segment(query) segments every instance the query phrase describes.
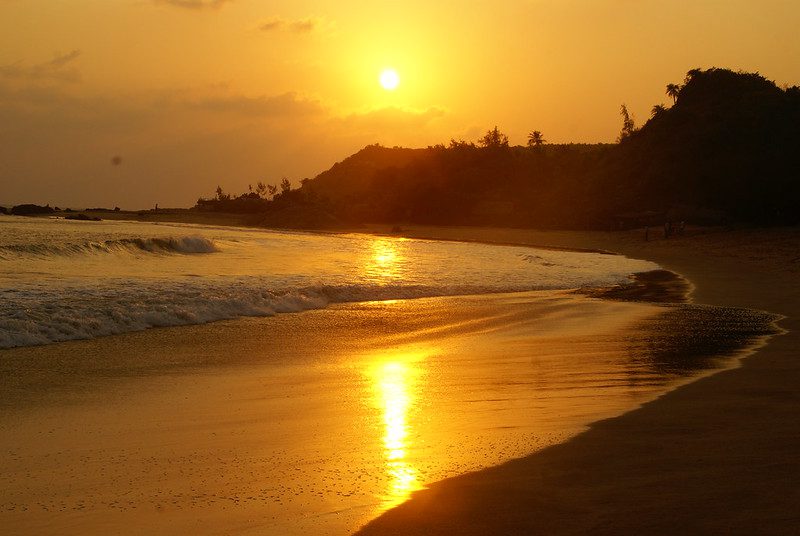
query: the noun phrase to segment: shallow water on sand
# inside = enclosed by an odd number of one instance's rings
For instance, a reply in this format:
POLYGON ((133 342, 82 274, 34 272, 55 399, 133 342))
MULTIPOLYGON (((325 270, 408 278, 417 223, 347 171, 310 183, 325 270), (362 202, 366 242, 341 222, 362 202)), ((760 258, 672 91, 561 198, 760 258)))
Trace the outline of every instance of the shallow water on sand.
POLYGON ((322 308, 333 303, 454 295, 604 286, 625 282, 629 274, 658 268, 652 263, 618 256, 467 243, 444 242, 361 235, 329 235, 193 225, 114 221, 90 222, 0 216, 0 348, 28 346, 132 332, 155 327, 191 325, 241 317, 264 316, 322 308))
POLYGON ((572 436, 591 422, 623 412, 708 369, 721 366, 771 333, 771 316, 750 311, 692 306, 661 306, 605 301, 554 291, 341 304, 305 313, 134 333, 121 336, 4 351, 0 372, 0 524, 15 533, 58 534, 116 533, 146 534, 345 534, 402 500, 427 483, 522 456, 572 436))

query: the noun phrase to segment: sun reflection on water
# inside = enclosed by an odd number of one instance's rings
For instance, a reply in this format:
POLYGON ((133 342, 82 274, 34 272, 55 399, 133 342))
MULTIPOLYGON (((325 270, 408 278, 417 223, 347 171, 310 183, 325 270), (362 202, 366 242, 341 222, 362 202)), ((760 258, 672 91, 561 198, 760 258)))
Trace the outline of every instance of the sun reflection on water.
POLYGON ((365 264, 365 274, 371 280, 378 282, 382 282, 393 281, 403 279, 405 275, 405 266, 406 260, 403 254, 400 239, 375 239, 370 244, 370 249, 365 264))
POLYGON ((383 410, 383 423, 384 427, 383 442, 386 474, 389 480, 384 505, 387 509, 406 500, 413 491, 421 488, 418 478, 418 470, 408 461, 408 450, 412 447, 409 436, 410 429, 409 414, 413 403, 415 384, 419 371, 414 365, 414 359, 397 359, 376 364, 372 371, 376 405, 383 410))

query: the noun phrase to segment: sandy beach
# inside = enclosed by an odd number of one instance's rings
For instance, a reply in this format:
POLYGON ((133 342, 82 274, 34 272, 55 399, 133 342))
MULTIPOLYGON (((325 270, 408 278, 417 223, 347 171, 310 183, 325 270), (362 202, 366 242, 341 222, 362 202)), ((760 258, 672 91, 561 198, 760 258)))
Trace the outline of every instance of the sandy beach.
POLYGON ((800 12, 800 0, 742 1, 701 0, 675 5, 617 0, 481 2, 320 2, 232 0, 0 1, 0 536, 391 536, 483 535, 702 536, 800 535, 800 12))
POLYGON ((658 533, 791 532, 795 525, 796 432, 792 426, 797 408, 795 355, 797 243, 795 230, 707 233, 644 243, 638 233, 539 232, 497 229, 409 228, 406 236, 537 245, 558 248, 618 251, 635 258, 650 259, 689 278, 694 303, 758 309, 785 315, 780 324, 787 331, 734 368, 708 377, 709 371, 738 365, 732 356, 746 347, 719 345, 721 339, 759 340, 764 334, 727 331, 740 316, 696 310, 700 317, 684 317, 682 310, 560 293, 537 293, 342 304, 304 313, 157 330, 3 352, 1 524, 13 533, 60 534, 172 534, 198 530, 208 534, 343 534, 364 525, 368 534, 658 533), (683 340, 684 322, 701 323, 708 340, 699 346, 724 352, 724 362, 693 355, 699 341, 683 340), (565 384, 554 364, 566 353, 583 360, 581 379, 565 384), (618 353, 629 358, 619 362, 605 358, 618 353), (683 386, 695 375, 708 376, 683 386), (663 315, 678 314, 678 324, 663 315))
POLYGON ((716 232, 645 242, 640 233, 557 233, 504 230, 421 229, 408 230, 411 235, 458 239, 491 240, 569 247, 599 247, 654 261, 687 277, 694 285, 694 302, 769 310, 787 317, 779 323, 786 331, 734 368, 696 381, 620 417, 597 422, 588 431, 565 443, 498 467, 444 481, 414 495, 411 500, 364 527, 360 534, 795 534, 800 521, 796 506, 800 501, 796 483, 800 476, 799 433, 794 425, 800 413, 798 339, 800 308, 800 245, 798 229, 748 230, 716 232))
POLYGON ((345 534, 404 500, 415 490, 444 478, 509 461, 579 434, 589 422, 624 412, 709 367, 728 366, 731 360, 684 359, 680 340, 657 332, 670 322, 697 321, 700 313, 711 345, 729 329, 714 313, 592 299, 565 293, 531 293, 346 304, 300 314, 153 330, 92 340, 4 351, 0 404, 4 407, 0 496, 2 525, 15 534, 97 534, 112 528, 116 534, 170 534, 198 531, 205 534, 345 534))

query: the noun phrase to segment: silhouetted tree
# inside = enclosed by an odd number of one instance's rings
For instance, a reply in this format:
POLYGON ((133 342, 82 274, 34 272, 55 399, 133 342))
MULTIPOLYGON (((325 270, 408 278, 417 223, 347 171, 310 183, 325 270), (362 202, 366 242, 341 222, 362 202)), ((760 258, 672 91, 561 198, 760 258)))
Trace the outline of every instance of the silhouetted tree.
MULTIPOLYGON (((684 86, 688 85, 692 80, 695 76, 701 75, 701 77, 703 73, 702 69, 698 68, 694 68, 694 69, 689 70, 686 75, 684 81, 684 86)), ((708 70, 710 71, 714 69, 714 68, 710 69, 708 70)))
MULTIPOLYGON (((756 73, 739 73, 724 69, 690 70, 686 84, 679 87, 681 107, 657 105, 652 108, 654 118, 637 129, 626 105, 621 105, 622 125, 618 145, 549 144, 540 150, 508 146, 508 138, 496 127, 474 143, 452 140, 448 147, 441 144, 422 149, 367 147, 293 190, 287 178, 275 185, 257 185, 264 199, 252 192, 227 201, 198 199, 198 210, 253 214, 252 221, 265 225, 302 226, 330 221, 387 223, 433 223, 453 225, 504 225, 558 228, 605 228, 610 224, 618 225, 632 214, 647 214, 698 222, 745 221, 764 223, 800 223, 800 184, 797 171, 800 167, 800 88, 780 88, 756 73)), ((230 197, 218 187, 217 198, 230 197)), ((537 136, 527 138, 536 147, 537 136)))
POLYGON ((673 99, 673 104, 675 104, 682 88, 680 85, 671 83, 666 86, 666 95, 673 99))
POLYGON ((529 133, 527 143, 528 147, 537 147, 542 145, 546 142, 541 131, 536 130, 529 133))
POLYGON ((655 118, 656 117, 662 113, 666 111, 666 107, 662 104, 657 104, 659 105, 654 105, 651 110, 651 116, 655 118))
POLYGON ((626 104, 621 105, 620 113, 623 119, 623 124, 618 140, 620 142, 630 137, 636 130, 635 125, 634 118, 629 114, 626 104))
POLYGON ((488 148, 499 148, 503 147, 507 148, 509 145, 508 137, 504 134, 500 132, 496 125, 494 129, 490 130, 479 140, 479 144, 483 147, 488 148))
POLYGON ((219 201, 226 201, 230 200, 231 196, 232 195, 224 193, 223 189, 218 185, 216 189, 216 199, 219 201))
POLYGON ((266 186, 263 182, 259 181, 258 182, 256 186, 256 192, 260 197, 265 198, 267 197, 267 188, 266 186))
POLYGON ((475 144, 471 142, 468 142, 464 140, 460 140, 450 139, 449 149, 457 149, 474 148, 475 144))

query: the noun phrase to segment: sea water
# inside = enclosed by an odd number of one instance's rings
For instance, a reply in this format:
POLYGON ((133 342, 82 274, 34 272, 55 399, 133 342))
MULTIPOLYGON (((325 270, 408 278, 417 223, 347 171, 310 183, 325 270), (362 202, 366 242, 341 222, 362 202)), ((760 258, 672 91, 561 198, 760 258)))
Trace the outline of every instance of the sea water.
POLYGON ((613 255, 544 250, 473 243, 443 242, 352 234, 333 235, 215 227, 183 224, 112 221, 93 222, 0 216, 0 348, 37 345, 137 331, 153 327, 187 325, 248 316, 267 316, 326 307, 332 303, 604 286, 625 282, 631 273, 657 269, 654 263, 613 255))
POLYGON ((711 368, 720 368, 772 333, 767 313, 689 304, 670 306, 604 301, 573 293, 568 290, 627 282, 629 274, 658 268, 653 263, 612 255, 350 234, 332 235, 207 226, 110 221, 88 222, 0 217, 0 371, 0 526, 19 534, 85 534, 112 531, 119 534, 346 534, 433 481, 509 461, 564 440, 598 419, 618 415, 711 368))

